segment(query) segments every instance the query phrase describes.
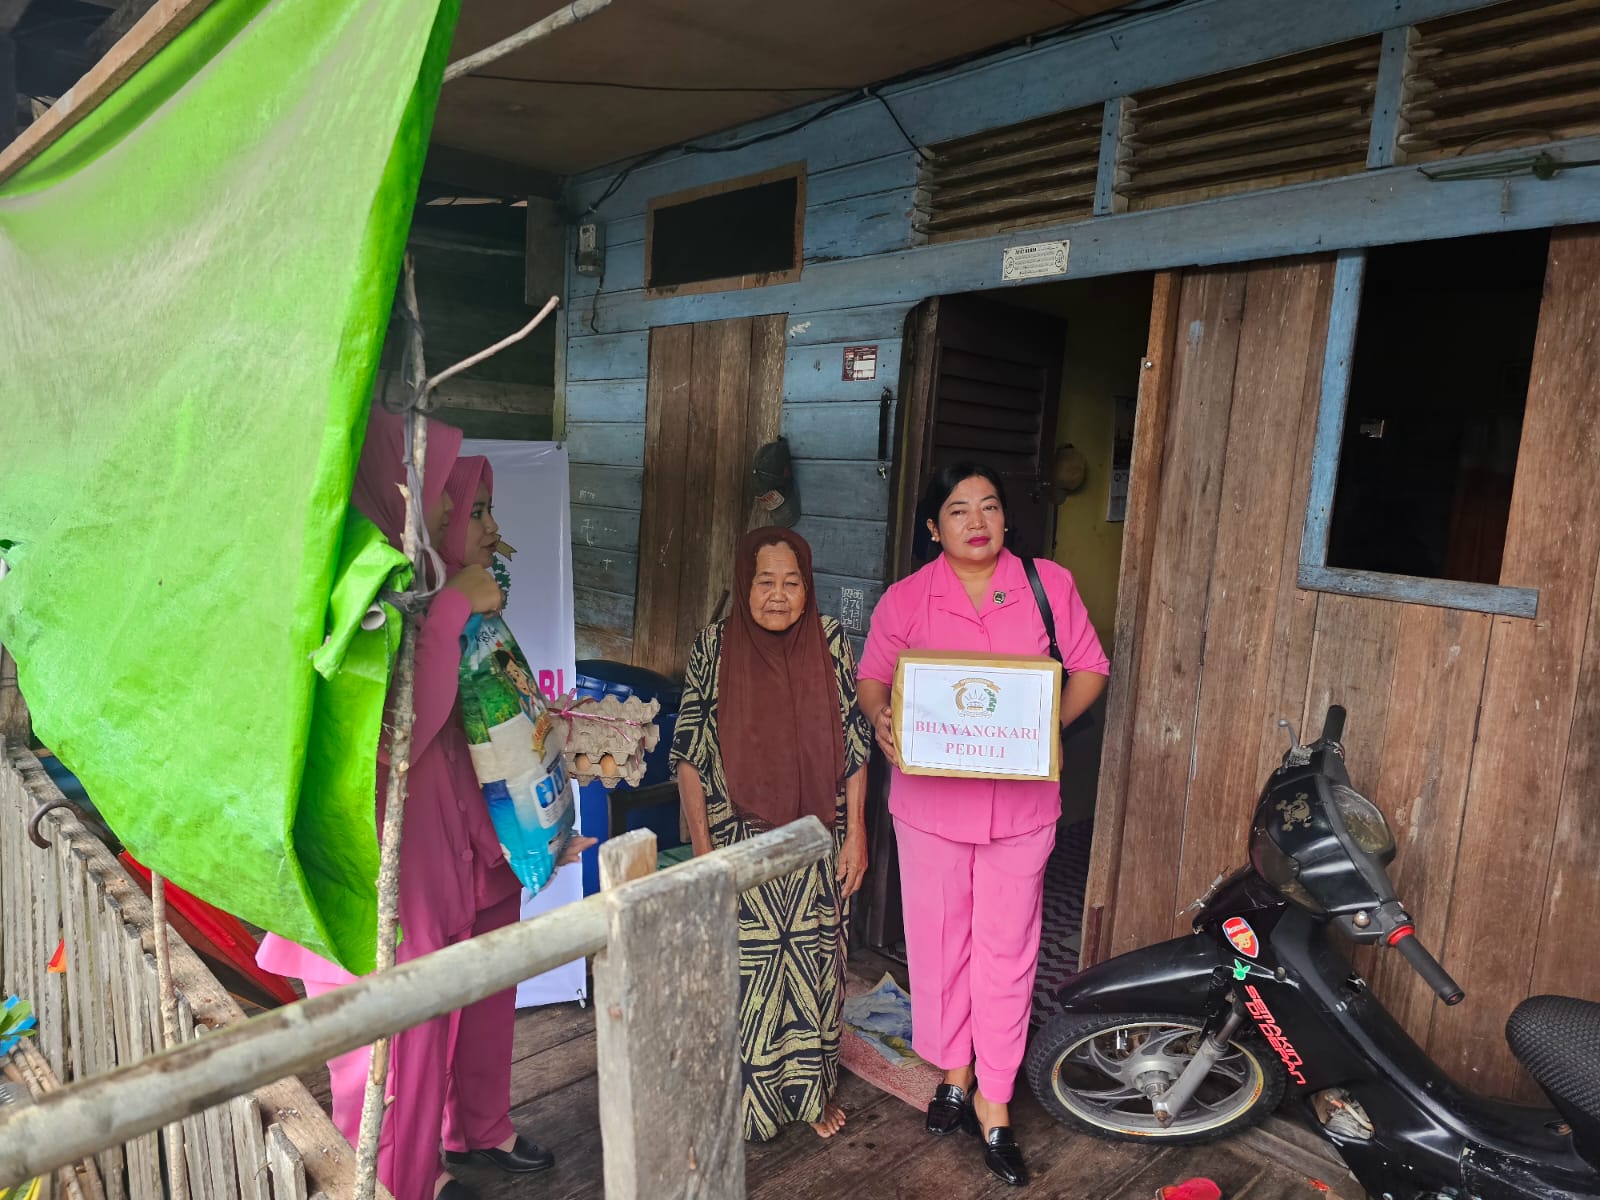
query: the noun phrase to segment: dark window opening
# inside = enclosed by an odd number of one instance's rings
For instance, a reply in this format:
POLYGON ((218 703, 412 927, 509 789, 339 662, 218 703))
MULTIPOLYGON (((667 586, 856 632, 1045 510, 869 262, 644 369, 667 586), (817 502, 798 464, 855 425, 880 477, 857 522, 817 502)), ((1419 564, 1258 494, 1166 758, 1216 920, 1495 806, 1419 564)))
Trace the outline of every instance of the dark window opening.
POLYGON ((1368 252, 1326 562, 1334 567, 1498 585, 1549 244, 1548 230, 1446 240, 1375 249, 1368 252))
POLYGON ((731 287, 747 277, 787 273, 799 268, 801 181, 795 173, 784 177, 690 199, 661 201, 651 209, 647 285, 654 289, 728 279, 731 287))

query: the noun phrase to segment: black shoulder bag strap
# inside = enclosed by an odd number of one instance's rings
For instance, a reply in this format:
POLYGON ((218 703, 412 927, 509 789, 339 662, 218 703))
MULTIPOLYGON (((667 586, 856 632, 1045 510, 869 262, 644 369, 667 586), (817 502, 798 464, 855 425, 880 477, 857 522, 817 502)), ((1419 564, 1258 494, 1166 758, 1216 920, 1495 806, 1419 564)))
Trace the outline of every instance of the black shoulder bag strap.
POLYGON ((1033 558, 1023 556, 1022 561, 1023 567, 1042 617, 1049 644, 1049 656, 1064 666, 1063 658, 1058 645, 1055 621, 1052 608, 1033 558))

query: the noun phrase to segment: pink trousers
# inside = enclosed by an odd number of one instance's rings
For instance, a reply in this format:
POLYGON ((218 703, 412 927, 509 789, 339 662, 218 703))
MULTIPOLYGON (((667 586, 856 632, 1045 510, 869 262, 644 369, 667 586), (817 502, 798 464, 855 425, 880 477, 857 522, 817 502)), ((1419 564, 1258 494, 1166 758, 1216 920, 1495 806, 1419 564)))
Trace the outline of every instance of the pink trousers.
MULTIPOLYGON (((392 1099, 380 1135, 378 1177, 397 1200, 431 1200, 441 1168, 440 1145, 453 1152, 499 1146, 514 1134, 509 1117, 515 989, 510 989, 396 1035, 392 1042, 386 1096, 392 1099)), ((371 1051, 364 1047, 329 1061, 334 1123, 354 1146, 357 1140, 371 1051)), ((471 937, 514 923, 520 916, 520 892, 479 913, 471 937)), ((396 950, 397 964, 443 947, 415 944, 406 938, 396 950)), ((307 996, 319 995, 338 986, 306 980, 307 996)))
POLYGON ((913 1046, 922 1058, 947 1071, 975 1063, 979 1089, 990 1102, 1009 1103, 1025 1051, 1041 931, 1042 888, 1046 864, 1055 843, 1055 825, 984 844, 954 842, 896 820, 913 1019, 913 1046))

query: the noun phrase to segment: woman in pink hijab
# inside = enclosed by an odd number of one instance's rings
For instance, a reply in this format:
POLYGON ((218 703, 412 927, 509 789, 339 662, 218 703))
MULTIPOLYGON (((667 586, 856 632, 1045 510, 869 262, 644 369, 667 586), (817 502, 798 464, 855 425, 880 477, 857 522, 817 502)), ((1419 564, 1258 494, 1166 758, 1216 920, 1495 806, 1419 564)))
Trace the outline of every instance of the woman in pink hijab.
MULTIPOLYGON (((430 420, 421 498, 431 541, 445 563, 445 583, 429 606, 417 639, 413 734, 400 862, 399 920, 404 934, 395 957, 401 963, 518 920, 521 889, 501 850, 477 781, 456 707, 461 634, 470 614, 499 611, 504 596, 488 569, 499 534, 488 505, 492 478, 486 458, 458 459, 461 431, 430 420)), ((439 1157, 441 1138, 450 1162, 480 1161, 512 1173, 540 1172, 554 1165, 554 1155, 516 1134, 508 1118, 515 990, 508 990, 394 1036, 386 1095, 392 1097, 380 1139, 378 1175, 397 1200, 470 1200, 474 1193, 443 1171, 439 1157)), ((399 546, 405 511, 401 495, 404 419, 374 407, 351 500, 399 546)), ((353 980, 342 968, 276 935, 267 936, 256 959, 263 968, 302 979, 311 997, 353 980)), ((364 1047, 329 1062, 335 1124, 355 1143, 370 1055, 364 1047)), ((380 828, 387 788, 387 747, 379 751, 377 799, 380 828)))

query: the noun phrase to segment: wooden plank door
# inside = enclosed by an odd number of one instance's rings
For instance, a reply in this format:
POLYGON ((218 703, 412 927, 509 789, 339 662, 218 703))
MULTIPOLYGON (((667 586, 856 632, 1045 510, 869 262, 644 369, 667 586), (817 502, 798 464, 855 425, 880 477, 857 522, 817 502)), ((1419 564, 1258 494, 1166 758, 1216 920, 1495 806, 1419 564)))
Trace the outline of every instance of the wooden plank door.
POLYGON ((750 480, 754 452, 780 435, 785 314, 654 328, 650 336, 639 561, 632 662, 671 677, 681 677, 696 633, 722 609, 732 582, 732 554, 739 535, 758 524, 750 480))
POLYGON ((911 318, 914 360, 902 418, 903 433, 896 489, 901 518, 894 567, 900 577, 920 566, 927 539, 916 518, 916 504, 927 476, 941 467, 968 459, 998 470, 1008 492, 1008 547, 1021 554, 1050 558, 1053 548, 1055 506, 1043 492, 1053 459, 1066 332, 1062 318, 977 297, 953 296, 927 301, 911 318))
POLYGON ((1083 959, 1090 962, 1171 936, 1183 923, 1173 915, 1217 874, 1243 862, 1248 821, 1263 778, 1261 763, 1277 749, 1269 735, 1276 716, 1299 721, 1305 708, 1312 604, 1295 586, 1295 565, 1332 279, 1331 260, 1307 258, 1158 276, 1137 426, 1119 592, 1112 681, 1086 908, 1083 959))

